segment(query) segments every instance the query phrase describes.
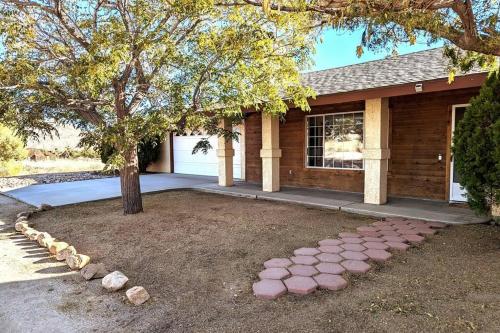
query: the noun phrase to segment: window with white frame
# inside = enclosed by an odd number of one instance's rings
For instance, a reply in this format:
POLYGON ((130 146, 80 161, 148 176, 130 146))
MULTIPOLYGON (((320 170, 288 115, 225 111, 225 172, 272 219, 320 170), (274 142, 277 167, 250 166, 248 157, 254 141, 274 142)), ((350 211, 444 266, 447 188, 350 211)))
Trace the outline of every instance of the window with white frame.
POLYGON ((328 114, 307 117, 307 158, 306 165, 309 167, 328 168, 343 169, 363 169, 363 158, 362 154, 363 142, 363 111, 355 112, 328 114))

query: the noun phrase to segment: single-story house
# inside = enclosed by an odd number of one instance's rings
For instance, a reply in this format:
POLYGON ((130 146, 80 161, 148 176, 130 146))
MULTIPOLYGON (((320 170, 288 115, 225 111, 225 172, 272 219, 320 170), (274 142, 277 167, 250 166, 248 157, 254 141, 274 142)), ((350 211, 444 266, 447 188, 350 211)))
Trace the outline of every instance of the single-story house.
MULTIPOLYGON (((211 138, 212 146, 219 148, 206 154, 191 155, 192 147, 204 136, 197 133, 185 136, 171 135, 165 143, 162 158, 149 170, 156 171, 219 176, 219 186, 233 186, 233 178, 261 184, 263 191, 279 191, 281 186, 310 187, 364 193, 364 203, 384 204, 389 196, 452 201, 464 201, 464 195, 453 167, 453 159, 450 149, 454 127, 464 114, 465 107, 478 92, 488 73, 478 69, 463 75, 457 75, 452 83, 448 83, 448 60, 444 58, 442 47, 359 64, 302 74, 303 82, 317 91, 317 97, 310 100, 311 113, 291 108, 283 120, 254 112, 248 112, 240 128, 241 136, 239 142, 227 142, 223 139, 211 138)), ((222 126, 231 126, 227 121, 222 126)))

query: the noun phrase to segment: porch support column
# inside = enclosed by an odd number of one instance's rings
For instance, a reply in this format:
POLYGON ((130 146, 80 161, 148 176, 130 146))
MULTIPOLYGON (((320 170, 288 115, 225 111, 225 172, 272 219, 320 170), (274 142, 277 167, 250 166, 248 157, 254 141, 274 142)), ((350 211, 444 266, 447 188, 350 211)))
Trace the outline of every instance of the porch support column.
POLYGON ((146 171, 152 172, 172 173, 172 169, 171 164, 172 166, 171 155, 171 133, 167 133, 160 147, 160 152, 158 160, 153 162, 147 167, 146 171))
MULTIPOLYGON (((218 147, 217 151, 218 161, 218 182, 220 186, 224 186, 226 187, 233 186, 233 161, 234 151, 231 138, 227 139, 223 136, 218 138, 218 147)), ((232 130, 232 124, 230 120, 224 117, 219 124, 220 127, 230 131, 232 130)))
POLYGON ((280 173, 279 175, 280 165, 281 149, 279 149, 279 118, 277 117, 262 113, 262 147, 260 154, 262 161, 262 190, 266 192, 276 192, 280 190, 280 173))
POLYGON ((387 183, 388 161, 390 154, 388 143, 389 119, 389 107, 387 98, 365 99, 365 114, 364 118, 365 126, 365 149, 363 150, 364 166, 364 202, 371 204, 385 204, 387 201, 387 183))

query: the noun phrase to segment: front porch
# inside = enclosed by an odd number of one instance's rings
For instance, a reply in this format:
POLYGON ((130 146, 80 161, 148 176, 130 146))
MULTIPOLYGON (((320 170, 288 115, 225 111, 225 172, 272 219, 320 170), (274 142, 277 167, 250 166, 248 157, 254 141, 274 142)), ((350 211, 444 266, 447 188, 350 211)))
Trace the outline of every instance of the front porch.
POLYGON ((478 217, 467 207, 451 205, 448 202, 429 200, 394 197, 389 197, 385 205, 369 204, 363 202, 363 193, 357 193, 318 189, 291 187, 281 187, 280 192, 264 192, 261 184, 236 181, 232 187, 221 186, 214 183, 195 185, 194 189, 206 192, 257 199, 285 202, 327 209, 338 210, 345 212, 378 217, 389 217, 393 216, 454 224, 484 223, 489 219, 482 217, 478 217))

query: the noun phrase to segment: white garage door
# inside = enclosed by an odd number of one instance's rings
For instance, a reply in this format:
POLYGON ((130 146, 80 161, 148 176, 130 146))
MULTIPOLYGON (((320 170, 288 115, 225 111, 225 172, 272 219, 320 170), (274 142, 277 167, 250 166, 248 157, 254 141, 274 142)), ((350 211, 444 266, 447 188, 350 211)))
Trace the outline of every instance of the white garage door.
MULTIPOLYGON (((200 151, 193 155, 192 151, 194 147, 201 139, 207 137, 203 135, 191 135, 181 136, 173 135, 173 145, 174 173, 214 176, 218 176, 218 161, 216 151, 218 147, 218 138, 215 136, 209 138, 209 141, 212 147, 206 155, 200 151)), ((233 148, 235 151, 233 162, 233 178, 241 178, 241 162, 240 143, 233 140, 233 148)))

